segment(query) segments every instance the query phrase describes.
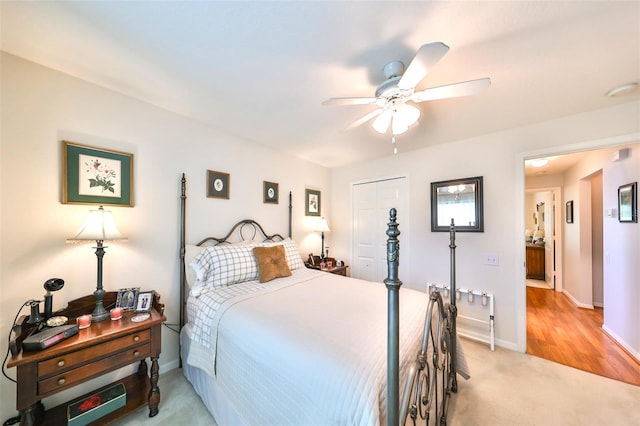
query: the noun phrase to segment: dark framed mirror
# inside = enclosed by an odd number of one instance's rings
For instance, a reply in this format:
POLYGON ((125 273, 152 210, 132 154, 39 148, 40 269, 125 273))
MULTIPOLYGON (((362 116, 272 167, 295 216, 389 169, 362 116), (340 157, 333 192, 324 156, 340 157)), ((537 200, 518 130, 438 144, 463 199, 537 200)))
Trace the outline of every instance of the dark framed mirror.
POLYGON ((484 232, 483 209, 483 176, 435 182, 431 182, 431 232, 448 232, 453 218, 457 232, 484 232))

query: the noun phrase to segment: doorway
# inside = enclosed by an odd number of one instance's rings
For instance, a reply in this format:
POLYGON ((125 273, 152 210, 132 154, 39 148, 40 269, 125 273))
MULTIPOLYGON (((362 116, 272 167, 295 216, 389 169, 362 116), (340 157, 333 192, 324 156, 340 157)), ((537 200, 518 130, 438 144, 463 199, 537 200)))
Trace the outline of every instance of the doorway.
MULTIPOLYGON (((527 328, 527 353, 556 362, 619 380, 636 383, 638 379, 638 366, 631 357, 627 357, 615 341, 605 334, 603 330, 604 285, 603 270, 603 194, 602 169, 585 176, 569 176, 569 180, 574 182, 575 189, 571 200, 562 199, 563 190, 556 188, 558 194, 554 199, 553 206, 558 220, 554 220, 555 228, 552 232, 553 255, 552 261, 558 275, 555 282, 557 291, 526 286, 527 328), (582 270, 580 274, 571 274, 579 277, 583 291, 580 295, 575 284, 566 283, 561 279, 563 264, 561 258, 565 244, 563 237, 568 234, 571 239, 579 235, 578 243, 584 255, 578 265, 568 265, 582 270), (627 376, 633 378, 626 380, 604 367, 608 363, 602 363, 603 358, 613 362, 626 362, 627 376), (567 218, 568 213, 565 209, 566 201, 571 201, 575 221, 567 218), (568 345, 561 349, 556 343, 560 341, 568 345), (571 295, 579 294, 581 302, 571 295), (589 297, 584 297, 588 287, 589 297)), ((525 178, 525 197, 534 197, 525 204, 525 212, 531 211, 531 218, 524 221, 527 227, 532 224, 539 227, 540 221, 536 222, 534 215, 540 219, 541 206, 546 205, 545 193, 547 188, 532 188, 532 182, 525 178)), ((567 175, 563 171, 561 181, 565 181, 567 175)))
POLYGON ((561 188, 557 187, 545 188, 527 189, 525 193, 525 228, 524 232, 526 249, 526 285, 531 287, 550 288, 557 290, 561 290, 562 274, 561 266, 562 262, 561 244, 562 238, 561 215, 557 205, 561 199, 561 188))

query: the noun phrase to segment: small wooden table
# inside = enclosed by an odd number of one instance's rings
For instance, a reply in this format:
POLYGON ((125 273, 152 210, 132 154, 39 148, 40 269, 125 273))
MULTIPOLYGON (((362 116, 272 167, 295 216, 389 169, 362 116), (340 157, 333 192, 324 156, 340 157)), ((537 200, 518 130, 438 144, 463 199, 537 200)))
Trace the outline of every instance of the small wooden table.
POLYGON ((321 269, 320 266, 316 265, 312 265, 308 263, 305 263, 305 266, 310 269, 314 269, 338 275, 347 276, 347 272, 348 266, 346 265, 339 266, 335 266, 331 268, 321 269))
MULTIPOLYGON (((113 385, 113 383, 73 400, 46 411, 40 400, 47 397, 138 361, 139 364, 137 372, 114 383, 124 383, 126 391, 126 405, 99 419, 94 425, 111 422, 124 416, 143 405, 148 404, 150 418, 159 412, 160 391, 157 385, 159 377, 158 357, 161 351, 161 327, 164 320, 164 305, 159 303, 159 296, 155 291, 149 319, 139 322, 132 322, 135 312, 125 312, 120 320, 106 320, 94 323, 77 334, 41 351, 22 352, 10 359, 7 367, 17 367, 17 405, 21 418, 20 425, 67 425, 67 406, 113 385), (147 373, 147 357, 151 358, 151 372, 147 373)), ((94 300, 93 295, 71 301, 68 307, 54 314, 68 317, 70 324, 75 323, 75 317, 93 312, 94 300)), ((104 299, 104 306, 109 307, 115 304, 117 292, 108 292, 104 299)), ((25 329, 17 340, 20 344, 26 335, 28 326, 24 317, 22 324, 25 329)))

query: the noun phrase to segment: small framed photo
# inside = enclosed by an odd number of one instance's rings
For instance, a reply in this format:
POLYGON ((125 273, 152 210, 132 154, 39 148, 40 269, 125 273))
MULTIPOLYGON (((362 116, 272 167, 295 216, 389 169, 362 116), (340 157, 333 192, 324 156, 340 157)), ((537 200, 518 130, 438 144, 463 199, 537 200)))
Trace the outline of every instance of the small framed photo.
POLYGON ((572 223, 574 222, 573 213, 573 200, 566 202, 565 217, 566 215, 566 223, 572 223))
POLYGON ((305 216, 320 216, 321 208, 321 192, 316 190, 306 189, 305 192, 305 216))
POLYGON ((148 312, 151 310, 153 298, 153 291, 147 291, 145 292, 140 292, 138 295, 135 309, 137 313, 138 312, 148 312))
POLYGON ((230 175, 227 173, 217 171, 207 170, 207 198, 213 198, 230 199, 230 175))
POLYGON ((279 192, 279 184, 273 182, 263 181, 263 202, 265 203, 278 204, 279 192))
POLYGON ((136 302, 139 291, 139 286, 134 288, 123 288, 118 290, 116 302, 116 307, 119 307, 126 311, 133 310, 136 308, 136 302))
POLYGON ((637 182, 633 182, 619 187, 618 192, 618 218, 619 222, 625 222, 638 223, 637 193, 637 182))
POLYGON ((124 152, 90 146, 62 140, 63 147, 62 158, 63 156, 62 199, 62 204, 89 204, 133 207, 133 154, 124 152))

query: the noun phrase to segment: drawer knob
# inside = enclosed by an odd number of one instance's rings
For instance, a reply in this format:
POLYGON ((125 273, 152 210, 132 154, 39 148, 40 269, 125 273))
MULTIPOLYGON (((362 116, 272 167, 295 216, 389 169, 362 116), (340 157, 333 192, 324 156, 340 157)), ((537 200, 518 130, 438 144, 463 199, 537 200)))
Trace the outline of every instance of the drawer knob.
POLYGON ((59 367, 63 367, 66 363, 65 360, 60 360, 57 362, 57 366, 59 367))
POLYGON ((57 382, 58 384, 59 385, 64 385, 66 383, 66 379, 64 378, 60 378, 60 380, 59 378, 57 382))
POLYGON ((136 342, 140 340, 140 337, 136 335, 137 336, 134 336, 133 340, 136 342))
POLYGON ((140 353, 138 353, 140 352, 136 350, 135 352, 134 350, 134 356, 137 357, 138 357, 140 353))

